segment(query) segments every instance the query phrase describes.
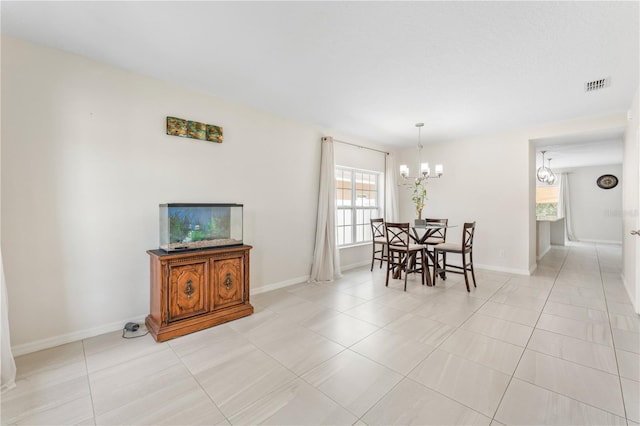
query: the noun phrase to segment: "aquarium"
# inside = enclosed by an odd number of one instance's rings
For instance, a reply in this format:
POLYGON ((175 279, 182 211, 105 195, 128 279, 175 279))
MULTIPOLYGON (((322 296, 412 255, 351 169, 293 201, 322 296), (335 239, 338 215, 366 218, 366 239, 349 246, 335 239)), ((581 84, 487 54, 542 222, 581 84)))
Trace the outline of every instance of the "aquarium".
POLYGON ((243 204, 172 203, 160 205, 160 248, 168 252, 238 245, 243 245, 243 204))

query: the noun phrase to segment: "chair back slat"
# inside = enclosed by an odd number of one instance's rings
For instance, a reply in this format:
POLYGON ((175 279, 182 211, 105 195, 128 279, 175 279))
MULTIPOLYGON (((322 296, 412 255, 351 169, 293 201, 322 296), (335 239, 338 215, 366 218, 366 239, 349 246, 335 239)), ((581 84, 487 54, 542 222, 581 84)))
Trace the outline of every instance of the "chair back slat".
POLYGON ((462 237, 462 244, 465 249, 471 249, 473 245, 473 242, 475 227, 476 222, 472 222, 470 223, 464 223, 464 227, 462 237))
POLYGON ((386 222, 385 229, 387 242, 390 248, 404 249, 405 250, 408 248, 410 235, 409 232, 410 227, 408 222, 406 223, 394 223, 386 222))
POLYGON ((446 241, 446 236, 447 230, 446 226, 448 225, 448 219, 443 219, 427 218, 426 220, 426 224, 433 223, 443 224, 445 227, 434 230, 431 234, 432 239, 433 238, 440 238, 444 241, 446 241))
POLYGON ((385 235, 385 228, 384 219, 382 218, 378 218, 376 219, 370 219, 371 224, 372 238, 372 239, 381 238, 386 238, 385 235))

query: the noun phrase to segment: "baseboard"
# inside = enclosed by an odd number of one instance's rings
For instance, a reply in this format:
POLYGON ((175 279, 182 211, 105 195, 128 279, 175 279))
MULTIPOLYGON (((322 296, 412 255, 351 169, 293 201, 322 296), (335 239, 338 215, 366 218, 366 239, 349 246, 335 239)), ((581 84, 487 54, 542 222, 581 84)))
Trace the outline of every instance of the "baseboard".
POLYGON ((3 393, 12 389, 16 387, 15 381, 13 380, 11 381, 1 385, 0 390, 3 393))
POLYGON ((550 251, 551 247, 552 246, 548 246, 546 250, 541 254, 537 256, 537 260, 540 260, 550 251))
MULTIPOLYGON (((18 356, 54 347, 111 332, 122 330, 125 322, 133 322, 144 324, 146 314, 136 318, 131 318, 87 329, 81 330, 28 343, 12 346, 12 352, 14 356, 18 356)), ((250 295, 255 295, 309 281, 310 275, 306 275, 252 289, 250 295)), ((490 265, 475 264, 474 266, 479 269, 510 273, 520 275, 529 275, 531 271, 490 265)), ((367 260, 340 267, 344 271, 364 266, 369 265, 371 261, 367 260)))
POLYGON ((31 353, 50 348, 96 336, 107 333, 122 330, 127 322, 134 322, 144 325, 146 315, 135 318, 119 321, 88 329, 81 330, 36 341, 18 345, 12 346, 12 352, 14 356, 18 356, 31 353))
MULTIPOLYGON (((127 322, 134 322, 144 325, 146 314, 136 318, 131 318, 87 329, 81 330, 36 341, 18 345, 12 346, 12 352, 14 357, 31 353, 73 342, 93 337, 103 334, 116 331, 121 330, 127 322)), ((252 289, 251 294, 257 294, 281 288, 308 281, 309 277, 308 275, 281 282, 272 284, 255 289, 252 289)))
POLYGON ((530 275, 530 270, 510 268, 499 266, 478 264, 474 262, 474 267, 478 269, 490 270, 491 271, 502 272, 520 275, 530 275))
POLYGON ((599 244, 618 245, 622 245, 622 241, 606 240, 585 239, 584 239, 578 239, 578 242, 582 242, 599 244))
POLYGON ((636 298, 632 297, 632 296, 629 290, 629 286, 625 276, 622 272, 620 276, 627 295, 631 301, 634 308, 634 311, 638 314, 640 314, 640 307, 636 302, 636 298))
POLYGON ((307 276, 303 276, 283 281, 262 286, 255 288, 252 287, 250 293, 251 295, 255 295, 290 286, 297 284, 306 282, 310 279, 310 275, 305 275, 307 276))
POLYGON ((345 271, 358 268, 364 266, 368 266, 371 264, 371 260, 366 260, 364 261, 363 261, 355 263, 348 265, 341 266, 341 270, 344 271, 345 271))
MULTIPOLYGON (((267 285, 254 289, 252 289, 251 294, 260 294, 266 292, 283 288, 293 285, 301 283, 308 282, 310 278, 310 274, 305 276, 299 277, 284 281, 267 285)), ((341 266, 341 271, 345 271, 358 268, 364 266, 370 265, 370 260, 363 261, 347 265, 341 266)))
MULTIPOLYGON (((310 278, 310 274, 305 276, 303 276, 280 282, 270 284, 256 288, 251 288, 251 295, 255 295, 291 286, 297 284, 301 283, 308 282, 310 278)), ((348 265, 341 266, 341 270, 345 271, 368 265, 370 264, 370 260, 366 260, 348 265)))
MULTIPOLYGON (((12 346, 13 357, 27 354, 54 347, 111 332, 121 330, 127 322, 135 322, 143 325, 147 314, 131 319, 132 318, 95 327, 31 342, 23 344, 12 346)), ((310 279, 310 275, 306 275, 256 288, 252 288, 250 294, 254 295, 306 282, 310 279)), ((352 269, 363 265, 367 265, 368 261, 342 267, 345 270, 352 269)))

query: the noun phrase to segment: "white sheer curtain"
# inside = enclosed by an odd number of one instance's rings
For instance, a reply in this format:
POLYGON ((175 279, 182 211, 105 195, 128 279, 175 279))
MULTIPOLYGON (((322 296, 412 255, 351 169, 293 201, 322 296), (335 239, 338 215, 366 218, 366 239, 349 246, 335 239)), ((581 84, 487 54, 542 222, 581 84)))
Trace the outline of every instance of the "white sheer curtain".
POLYGON ((563 192, 564 194, 563 187, 563 183, 566 179, 566 173, 556 173, 558 181, 558 194, 557 217, 560 218, 565 218, 564 209, 563 192))
POLYGON ((558 217, 564 217, 565 229, 566 235, 569 241, 575 241, 576 239, 573 230, 572 223, 570 199, 569 181, 567 173, 559 173, 560 185, 558 207, 558 217))
POLYGON ((337 246, 335 228, 335 174, 334 143, 332 137, 322 137, 320 185, 318 201, 316 236, 313 263, 310 278, 310 282, 325 282, 332 281, 341 276, 339 252, 337 246))
POLYGON ((395 158, 392 154, 388 154, 386 158, 385 167, 385 205, 384 218, 386 222, 397 222, 399 217, 399 212, 397 188, 397 179, 395 158))
POLYGON ((11 351, 9 327, 7 305, 8 307, 6 286, 2 260, 2 255, 0 250, 0 270, 1 292, 1 305, 0 309, 1 323, 0 337, 1 339, 1 387, 2 391, 15 387, 16 367, 14 359, 11 351))

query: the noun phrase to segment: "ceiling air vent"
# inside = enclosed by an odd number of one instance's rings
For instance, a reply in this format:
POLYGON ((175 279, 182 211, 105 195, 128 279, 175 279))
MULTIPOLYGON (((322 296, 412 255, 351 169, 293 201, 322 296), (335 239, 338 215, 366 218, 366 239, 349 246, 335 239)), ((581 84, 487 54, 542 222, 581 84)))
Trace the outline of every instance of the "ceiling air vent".
POLYGON ((611 80, 610 76, 605 78, 599 79, 591 81, 585 82, 584 85, 585 92, 590 92, 598 90, 603 89, 610 86, 611 80))

